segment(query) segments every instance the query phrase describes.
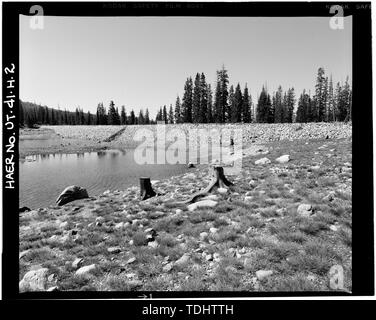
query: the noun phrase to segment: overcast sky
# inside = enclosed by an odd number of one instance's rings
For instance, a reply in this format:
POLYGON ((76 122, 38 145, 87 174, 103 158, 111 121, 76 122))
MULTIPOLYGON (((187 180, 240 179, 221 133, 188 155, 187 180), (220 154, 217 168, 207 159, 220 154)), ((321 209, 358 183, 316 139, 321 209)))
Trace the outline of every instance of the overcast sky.
POLYGON ((182 96, 185 81, 188 76, 194 77, 197 72, 204 72, 208 80, 215 89, 216 71, 224 64, 229 73, 230 85, 240 83, 242 90, 246 82, 255 102, 263 84, 267 83, 269 92, 276 90, 279 84, 285 89, 293 85, 298 96, 305 89, 313 91, 317 69, 323 67, 328 75, 332 74, 334 81, 345 81, 347 75, 352 76, 352 17, 345 18, 344 30, 332 30, 329 25, 329 18, 299 18, 291 17, 281 18, 167 17, 45 17, 43 30, 29 28, 29 17, 20 16, 20 96, 22 100, 73 110, 78 106, 95 113, 98 102, 103 102, 107 107, 112 99, 119 108, 124 104, 128 112, 132 107, 136 110, 148 107, 152 116, 160 106, 174 104, 177 95, 182 96))

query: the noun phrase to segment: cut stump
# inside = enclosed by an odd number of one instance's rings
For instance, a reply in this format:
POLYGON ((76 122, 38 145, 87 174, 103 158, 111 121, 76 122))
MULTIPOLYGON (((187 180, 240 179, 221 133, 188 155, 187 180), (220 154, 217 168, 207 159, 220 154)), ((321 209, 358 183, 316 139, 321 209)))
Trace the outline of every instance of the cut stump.
POLYGON ((215 166, 213 168, 213 175, 212 179, 209 184, 206 188, 193 195, 190 199, 184 202, 187 203, 191 203, 195 202, 198 198, 205 196, 209 193, 215 188, 225 188, 233 185, 233 183, 228 180, 227 179, 224 174, 224 170, 223 167, 215 166))
POLYGON ((140 180, 140 194, 141 200, 145 200, 155 196, 158 194, 153 190, 151 183, 150 178, 146 177, 141 177, 140 180))

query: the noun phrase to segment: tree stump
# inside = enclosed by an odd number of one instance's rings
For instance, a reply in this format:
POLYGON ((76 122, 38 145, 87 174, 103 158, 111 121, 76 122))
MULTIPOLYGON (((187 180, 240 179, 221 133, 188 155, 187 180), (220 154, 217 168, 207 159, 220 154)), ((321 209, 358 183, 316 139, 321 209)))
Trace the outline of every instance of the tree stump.
POLYGON ((224 174, 224 170, 223 167, 216 166, 214 167, 213 168, 213 175, 212 179, 207 187, 201 191, 200 191, 194 195, 188 200, 187 199, 186 203, 192 203, 196 201, 197 199, 206 195, 211 192, 214 188, 225 188, 233 185, 233 183, 228 180, 227 179, 224 174))
POLYGON ((140 180, 140 192, 141 200, 145 200, 149 198, 153 197, 157 195, 155 191, 153 189, 150 180, 150 178, 146 177, 141 177, 140 180))

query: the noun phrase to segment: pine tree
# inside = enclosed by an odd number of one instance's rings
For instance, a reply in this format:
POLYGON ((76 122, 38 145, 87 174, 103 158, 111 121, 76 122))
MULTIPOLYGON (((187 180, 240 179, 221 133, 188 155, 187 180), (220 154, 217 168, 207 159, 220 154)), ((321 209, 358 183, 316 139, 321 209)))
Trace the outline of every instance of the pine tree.
POLYGON ((130 121, 129 121, 131 125, 137 124, 136 123, 136 119, 135 114, 133 108, 130 113, 130 121))
POLYGON ((241 122, 242 120, 242 115, 243 99, 241 91, 240 84, 238 83, 235 90, 234 97, 234 105, 232 109, 232 111, 231 122, 235 123, 237 122, 241 122))
POLYGON ((294 107, 296 100, 295 102, 295 97, 294 88, 289 88, 286 97, 286 106, 284 110, 284 121, 282 122, 291 123, 293 122, 293 120, 294 107))
POLYGON ((200 112, 200 106, 201 92, 200 79, 200 75, 201 74, 197 73, 195 78, 194 85, 193 93, 192 110, 192 119, 194 123, 198 123, 199 122, 200 112))
POLYGON ((118 111, 115 107, 114 103, 111 99, 108 111, 108 124, 111 125, 119 125, 120 123, 120 117, 118 111))
POLYGON ((329 122, 334 121, 335 117, 334 101, 334 97, 333 86, 332 76, 330 76, 329 84, 328 85, 327 100, 327 104, 326 109, 327 107, 326 117, 326 121, 329 122))
MULTIPOLYGON (((21 100, 19 103, 19 123, 20 127, 24 126, 24 111, 21 100)), ((42 107, 41 110, 43 110, 42 107)))
POLYGON ((227 119, 226 118, 226 114, 229 114, 228 105, 228 87, 229 79, 228 72, 223 65, 221 70, 217 71, 217 84, 215 98, 215 102, 214 106, 215 110, 215 121, 218 123, 224 123, 227 119))
POLYGON ((323 68, 319 68, 318 71, 316 82, 315 91, 315 99, 316 109, 317 115, 315 121, 316 121, 320 122, 325 120, 325 108, 326 110, 325 101, 325 94, 326 96, 325 87, 325 78, 324 76, 325 72, 323 68))
POLYGON ((166 122, 164 123, 167 124, 168 122, 167 110, 166 105, 164 105, 163 110, 163 116, 162 121, 166 122))
POLYGON ((233 85, 231 85, 229 90, 228 103, 228 113, 226 114, 226 118, 229 119, 229 122, 236 122, 236 114, 237 112, 235 100, 235 91, 233 85))
POLYGON ((212 123, 213 121, 213 100, 211 86, 210 84, 207 84, 206 90, 207 92, 207 121, 208 123, 212 123))
POLYGON ((121 121, 121 125, 126 125, 127 116, 126 113, 124 104, 121 108, 121 117, 120 115, 121 121))
POLYGON ((273 120, 274 120, 274 116, 270 109, 271 109, 271 105, 270 96, 267 92, 267 91, 264 85, 262 89, 261 93, 259 97, 257 106, 256 111, 256 121, 259 123, 268 123, 271 119, 273 115, 273 120))
POLYGON ((183 122, 188 123, 192 123, 192 113, 193 93, 193 84, 192 79, 191 77, 187 79, 184 89, 184 93, 182 103, 182 108, 183 122))
POLYGON ((174 115, 172 105, 171 103, 170 106, 168 116, 168 122, 169 124, 173 124, 174 122, 174 115))
POLYGON ((206 80, 204 73, 202 73, 200 79, 200 99, 199 114, 199 118, 198 122, 201 123, 207 123, 208 121, 207 117, 208 109, 207 111, 208 105, 208 96, 206 80))
POLYGON ((243 94, 243 98, 242 113, 242 121, 245 123, 250 123, 251 121, 251 107, 250 103, 248 89, 246 84, 244 90, 243 94))
POLYGON ((275 94, 274 109, 275 107, 274 114, 274 122, 277 123, 282 123, 284 118, 284 114, 283 95, 283 91, 281 86, 279 86, 277 91, 275 94))
POLYGON ((181 109, 181 105, 179 96, 178 95, 176 100, 175 107, 175 116, 174 114, 175 119, 175 123, 182 123, 182 118, 181 109))
POLYGON ((149 112, 148 108, 146 108, 145 117, 145 124, 150 124, 150 119, 149 112))

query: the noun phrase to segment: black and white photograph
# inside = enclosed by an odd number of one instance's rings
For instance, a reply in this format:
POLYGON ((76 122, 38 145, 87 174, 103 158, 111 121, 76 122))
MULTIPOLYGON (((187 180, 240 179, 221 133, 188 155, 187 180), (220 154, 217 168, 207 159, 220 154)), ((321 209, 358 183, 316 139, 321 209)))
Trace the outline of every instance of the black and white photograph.
MULTIPOLYGON (((372 105, 358 104, 360 92, 371 104, 371 75, 364 76, 364 90, 358 89, 354 51, 357 7, 348 5, 319 3, 321 15, 310 14, 309 3, 299 3, 305 14, 275 13, 277 5, 269 4, 272 11, 254 15, 251 9, 240 11, 236 3, 229 3, 235 14, 206 14, 209 3, 162 3, 110 2, 96 3, 97 14, 74 13, 75 3, 54 3, 57 8, 72 6, 72 10, 49 9, 48 3, 24 5, 18 16, 18 60, 3 66, 3 192, 18 191, 14 202, 18 244, 12 256, 18 255, 18 295, 44 293, 44 297, 71 292, 125 292, 137 297, 157 297, 167 293, 180 293, 192 298, 198 293, 219 296, 224 292, 242 296, 311 293, 350 295, 354 292, 353 221, 353 122, 364 116, 364 128, 370 126, 372 105)), ((370 166, 371 189, 363 193, 368 207, 354 213, 372 221, 372 154, 363 167, 370 166)), ((370 15, 370 3, 363 3, 362 14, 370 15)), ((369 146, 372 153, 372 131, 369 146)))

